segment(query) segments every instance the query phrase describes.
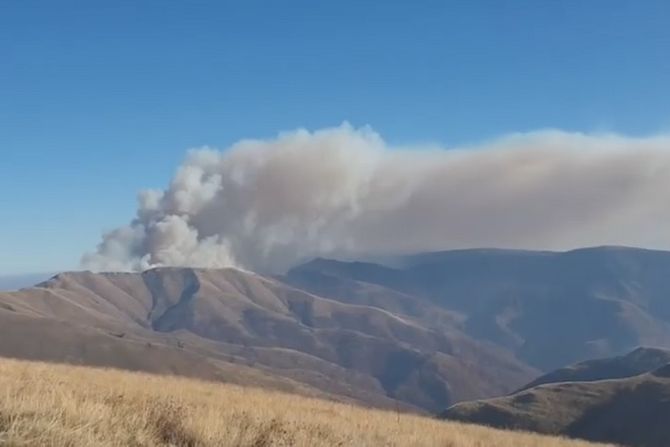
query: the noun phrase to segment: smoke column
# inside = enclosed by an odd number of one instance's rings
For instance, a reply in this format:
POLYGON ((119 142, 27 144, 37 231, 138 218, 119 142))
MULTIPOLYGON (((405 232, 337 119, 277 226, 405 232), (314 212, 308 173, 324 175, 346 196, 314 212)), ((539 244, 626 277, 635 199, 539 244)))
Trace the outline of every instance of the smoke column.
POLYGON ((158 266, 240 267, 262 272, 282 272, 300 261, 319 256, 344 258, 474 247, 556 249, 609 244, 670 248, 670 136, 632 138, 609 134, 591 135, 551 131, 509 135, 477 147, 443 149, 438 147, 391 148, 370 128, 355 129, 347 125, 311 132, 303 130, 281 134, 275 139, 242 141, 221 152, 207 148, 190 151, 167 189, 140 192, 137 216, 127 225, 105 234, 96 251, 83 256, 83 267, 95 270, 138 270, 158 266))

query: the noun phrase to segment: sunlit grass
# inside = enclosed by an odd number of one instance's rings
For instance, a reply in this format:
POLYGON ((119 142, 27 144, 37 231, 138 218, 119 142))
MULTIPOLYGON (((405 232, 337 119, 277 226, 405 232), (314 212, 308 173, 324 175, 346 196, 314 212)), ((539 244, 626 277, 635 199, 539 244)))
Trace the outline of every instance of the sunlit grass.
POLYGON ((363 408, 263 390, 177 378, 110 370, 10 360, 0 361, 0 446, 194 446, 366 446, 521 447, 526 446, 559 447, 594 445, 589 443, 522 433, 508 432, 416 416, 363 408))

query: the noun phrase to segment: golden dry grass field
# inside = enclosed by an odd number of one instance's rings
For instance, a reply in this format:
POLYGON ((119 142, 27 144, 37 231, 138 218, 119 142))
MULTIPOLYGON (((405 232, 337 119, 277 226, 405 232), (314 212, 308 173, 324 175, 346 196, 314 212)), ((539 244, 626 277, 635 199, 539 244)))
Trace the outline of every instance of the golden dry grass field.
POLYGON ((405 414, 369 409, 257 389, 178 378, 114 370, 0 359, 0 446, 98 446, 103 447, 120 446, 306 446, 366 446, 521 447, 525 446, 562 447, 595 445, 589 443, 522 433, 508 432, 405 414))

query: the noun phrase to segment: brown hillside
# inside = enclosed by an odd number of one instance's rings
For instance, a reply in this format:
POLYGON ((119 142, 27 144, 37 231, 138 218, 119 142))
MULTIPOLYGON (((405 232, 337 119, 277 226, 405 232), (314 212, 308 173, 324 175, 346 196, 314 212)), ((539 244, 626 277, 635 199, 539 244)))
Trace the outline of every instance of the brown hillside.
POLYGON ((670 350, 647 347, 640 347, 627 354, 608 358, 588 360, 556 370, 539 377, 523 387, 519 391, 547 383, 570 382, 586 382, 610 379, 630 377, 655 370, 670 363, 670 350))
POLYGON ((620 247, 596 247, 562 252, 480 249, 437 252, 389 260, 389 266, 363 262, 346 262, 318 259, 292 269, 287 276, 287 281, 325 296, 347 299, 351 291, 362 290, 371 285, 395 291, 393 305, 418 316, 427 309, 436 317, 441 315, 435 308, 460 317, 463 331, 475 339, 485 340, 514 352, 519 359, 543 371, 550 371, 568 364, 595 358, 619 355, 641 345, 648 346, 670 347, 670 252, 620 247), (413 301, 402 300, 407 295, 417 298, 413 301))
POLYGON ((506 397, 458 404, 448 409, 443 415, 445 419, 482 424, 494 427, 533 431, 546 434, 558 434, 595 441, 642 447, 667 447, 670 443, 670 364, 653 372, 628 378, 585 382, 569 382, 540 385, 506 397))
MULTIPOLYGON (((308 293, 273 279, 233 269, 203 270, 180 268, 161 268, 139 274, 125 273, 96 274, 87 272, 61 274, 37 287, 0 295, 0 305, 5 309, 0 316, 10 322, 17 318, 41 320, 25 326, 22 348, 5 336, 0 339, 0 354, 24 358, 65 361, 152 371, 172 370, 200 377, 227 377, 220 372, 223 363, 230 372, 240 365, 256 368, 265 378, 269 372, 285 387, 300 384, 307 388, 379 406, 395 406, 436 411, 454 402, 505 393, 530 380, 535 372, 503 351, 473 340, 454 325, 429 325, 411 315, 395 313, 369 303, 342 302, 308 293), (165 348, 171 355, 173 366, 164 366, 160 357, 145 353, 165 348), (73 335, 60 335, 61 327, 65 332, 82 331, 88 334, 72 346, 73 335), (49 340, 50 348, 35 340, 49 340)), ((10 324, 0 324, 0 331, 11 337, 10 324)))

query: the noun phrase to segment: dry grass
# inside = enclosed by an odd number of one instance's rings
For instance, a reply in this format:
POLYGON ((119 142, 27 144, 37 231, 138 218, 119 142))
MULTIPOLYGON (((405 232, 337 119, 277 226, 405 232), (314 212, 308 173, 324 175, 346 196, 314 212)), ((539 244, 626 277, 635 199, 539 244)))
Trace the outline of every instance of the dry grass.
POLYGON ((0 446, 176 446, 185 447, 208 446, 246 446, 253 447, 276 446, 405 446, 481 447, 486 446, 518 447, 527 446, 560 447, 593 445, 588 443, 521 433, 507 432, 407 415, 372 410, 267 391, 177 378, 99 369, 9 360, 0 360, 0 446))

